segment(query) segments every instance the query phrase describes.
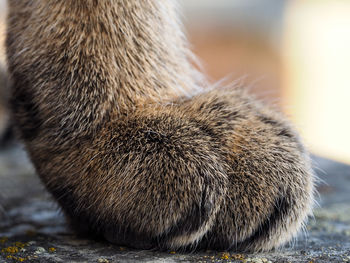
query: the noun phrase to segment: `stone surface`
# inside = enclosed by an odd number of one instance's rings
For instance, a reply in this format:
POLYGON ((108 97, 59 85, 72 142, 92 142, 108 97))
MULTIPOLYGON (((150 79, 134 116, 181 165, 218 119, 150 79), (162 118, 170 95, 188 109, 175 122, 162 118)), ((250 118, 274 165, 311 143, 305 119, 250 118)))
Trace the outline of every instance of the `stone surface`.
POLYGON ((319 207, 315 209, 315 217, 308 222, 306 234, 303 234, 290 246, 277 251, 259 254, 239 254, 231 252, 208 251, 189 253, 181 253, 170 251, 141 251, 112 245, 108 243, 75 236, 66 226, 65 219, 57 206, 41 184, 20 146, 16 145, 0 151, 0 262, 98 262, 102 263, 111 262, 253 262, 257 263, 262 262, 350 262, 350 166, 315 157, 316 171, 320 178, 318 188, 320 195, 318 199, 319 207))

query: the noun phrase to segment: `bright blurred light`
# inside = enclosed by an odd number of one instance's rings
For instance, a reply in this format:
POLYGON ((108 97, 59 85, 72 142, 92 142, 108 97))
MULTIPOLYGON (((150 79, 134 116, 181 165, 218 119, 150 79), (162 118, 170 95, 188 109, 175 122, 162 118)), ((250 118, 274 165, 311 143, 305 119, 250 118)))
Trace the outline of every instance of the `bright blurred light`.
POLYGON ((0 1, 0 63, 5 63, 5 50, 4 46, 6 29, 5 25, 6 13, 6 5, 5 1, 1 0, 0 1))
POLYGON ((286 63, 285 73, 284 98, 288 106, 287 111, 297 124, 310 147, 315 153, 350 163, 350 29, 350 1, 291 1, 287 14, 284 44, 284 55, 286 63))

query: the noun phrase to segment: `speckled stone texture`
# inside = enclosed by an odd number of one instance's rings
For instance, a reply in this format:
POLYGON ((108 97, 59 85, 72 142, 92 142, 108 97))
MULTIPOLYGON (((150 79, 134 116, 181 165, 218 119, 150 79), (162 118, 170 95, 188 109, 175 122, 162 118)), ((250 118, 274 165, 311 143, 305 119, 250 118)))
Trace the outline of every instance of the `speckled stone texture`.
POLYGON ((177 253, 170 251, 141 251, 112 245, 104 242, 78 237, 67 227, 62 213, 41 184, 20 145, 15 145, 0 150, 0 262, 126 262, 270 262, 305 262, 309 263, 334 262, 350 262, 350 166, 320 158, 314 156, 314 161, 317 173, 321 179, 318 186, 319 195, 318 199, 319 207, 315 209, 315 217, 309 221, 307 227, 308 233, 300 236, 298 240, 288 247, 274 252, 259 254, 238 254, 234 252, 207 251, 192 253, 177 253))

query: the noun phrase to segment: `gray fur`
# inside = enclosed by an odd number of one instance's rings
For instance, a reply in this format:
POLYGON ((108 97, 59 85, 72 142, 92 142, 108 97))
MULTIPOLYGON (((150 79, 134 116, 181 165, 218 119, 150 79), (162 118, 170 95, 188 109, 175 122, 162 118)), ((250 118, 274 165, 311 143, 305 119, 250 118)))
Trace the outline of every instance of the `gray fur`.
POLYGON ((240 89, 219 88, 207 90, 204 78, 191 64, 192 56, 179 24, 174 0, 117 0, 113 1, 103 0, 10 0, 7 42, 9 69, 13 82, 11 102, 13 118, 23 141, 41 179, 62 207, 71 223, 77 230, 103 237, 114 243, 141 248, 165 248, 178 249, 190 247, 260 251, 281 246, 298 232, 311 210, 313 199, 313 175, 307 153, 296 132, 282 115, 255 100, 240 89))

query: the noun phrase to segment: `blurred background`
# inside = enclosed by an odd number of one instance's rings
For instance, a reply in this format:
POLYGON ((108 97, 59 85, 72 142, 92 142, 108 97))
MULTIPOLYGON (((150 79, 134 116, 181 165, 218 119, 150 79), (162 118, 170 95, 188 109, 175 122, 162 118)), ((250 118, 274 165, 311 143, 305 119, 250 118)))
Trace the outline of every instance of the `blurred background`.
POLYGON ((350 1, 346 0, 194 0, 182 0, 184 11, 184 23, 194 51, 201 60, 208 75, 215 81, 227 76, 234 80, 244 76, 243 82, 258 96, 279 105, 299 130, 307 145, 313 153, 350 164, 350 5, 350 1))
MULTIPOLYGON (((226 77, 233 81, 239 79, 259 97, 278 105, 288 115, 302 135, 307 145, 313 153, 350 164, 350 1, 346 0, 236 0, 181 0, 184 24, 193 49, 199 58, 205 71, 213 82, 226 77)), ((3 41, 5 10, 5 0, 0 0, 0 64, 4 64, 3 41)), ((2 100, 5 96, 0 72, 0 135, 5 130, 7 119, 2 100)))

